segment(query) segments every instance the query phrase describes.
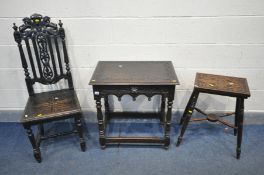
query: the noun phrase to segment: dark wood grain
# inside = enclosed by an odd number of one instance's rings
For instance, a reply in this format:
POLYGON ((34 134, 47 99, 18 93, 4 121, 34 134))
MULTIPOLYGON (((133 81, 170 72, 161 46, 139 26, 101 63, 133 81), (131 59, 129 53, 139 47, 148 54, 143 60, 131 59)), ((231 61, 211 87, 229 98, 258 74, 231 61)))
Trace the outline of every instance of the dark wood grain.
POLYGON ((171 114, 175 91, 175 86, 179 84, 179 82, 175 73, 172 63, 168 61, 121 61, 103 62, 99 61, 96 68, 90 83, 93 87, 94 98, 96 102, 99 133, 99 140, 101 148, 105 148, 107 144, 127 143, 144 144, 162 144, 165 148, 169 148, 170 140, 171 114), (129 118, 133 118, 134 117, 142 119, 146 117, 157 117, 161 120, 164 132, 164 136, 159 138, 145 137, 109 137, 106 133, 107 122, 112 118, 118 118, 118 116, 129 118), (125 111, 121 113, 111 112, 114 109, 109 109, 108 100, 108 95, 115 95, 120 102, 122 100, 122 96, 127 95, 131 96, 134 102, 138 96, 143 95, 147 97, 150 102, 153 96, 157 95, 161 97, 161 103, 159 104, 160 110, 158 113, 145 113, 139 112, 136 114, 129 111, 125 111), (104 116, 103 114, 101 100, 104 99, 106 108, 104 116))
POLYGON ((243 128, 244 106, 244 99, 250 97, 250 93, 247 81, 245 78, 234 77, 219 75, 208 74, 202 73, 197 73, 196 76, 194 88, 193 92, 189 100, 182 117, 180 123, 182 126, 180 134, 178 138, 177 145, 178 146, 180 145, 189 122, 191 118, 194 111, 195 110, 201 114, 206 116, 206 118, 200 118, 194 119, 191 121, 202 121, 206 120, 210 122, 217 122, 234 129, 234 134, 237 138, 236 158, 239 159, 241 154, 242 132, 243 128), (230 97, 236 97, 236 105, 235 112, 227 113, 223 115, 218 116, 214 114, 209 114, 195 107, 198 97, 200 93, 204 93, 216 95, 220 95, 230 97), (221 118, 232 115, 235 114, 235 118, 234 125, 224 120, 221 118))
POLYGON ((17 43, 20 55, 22 66, 24 69, 25 78, 29 97, 23 114, 21 120, 21 122, 26 130, 31 144, 33 148, 33 153, 35 158, 39 163, 42 161, 40 149, 40 142, 44 139, 76 133, 80 136, 80 146, 82 151, 85 151, 85 143, 82 126, 82 114, 78 99, 74 90, 66 45, 65 34, 61 21, 59 21, 59 29, 56 24, 50 22, 50 18, 47 16, 42 17, 40 14, 34 14, 29 17, 31 18, 26 17, 22 20, 24 24, 18 27, 14 24, 13 28, 14 30, 14 38, 17 43), (74 119, 76 127, 73 131, 58 133, 53 135, 45 136, 44 124, 48 122, 68 119, 69 118, 74 119), (68 80, 68 89, 38 93, 34 92, 34 85, 36 82, 47 85, 55 84, 62 79, 68 80), (65 74, 63 71, 61 55, 60 53, 63 53, 65 65, 65 74), (36 137, 31 128, 34 125, 38 125, 36 137), (23 43, 25 43, 28 60, 24 52, 23 43), (61 52, 59 45, 62 45, 63 51, 61 52), (30 42, 33 44, 33 51, 31 51, 32 48, 30 42), (39 75, 37 75, 36 68, 37 67, 39 75), (57 71, 59 66, 60 74, 57 71), (57 48, 54 51, 53 47, 57 48), (32 72, 33 76, 29 74, 32 72), (31 54, 34 53, 35 57, 31 54))
POLYGON ((64 90, 60 90, 47 92, 39 93, 29 97, 27 104, 25 108, 24 114, 22 117, 21 122, 23 123, 27 122, 31 122, 49 119, 54 119, 66 116, 79 114, 81 113, 81 109, 79 104, 78 99, 74 90, 70 90, 66 89, 64 90))
POLYGON ((211 92, 213 93, 234 96, 238 96, 249 97, 250 93, 247 81, 245 78, 233 77, 229 76, 217 75, 201 73, 197 73, 196 76, 195 83, 194 87, 198 89, 207 93, 211 92))
POLYGON ((178 85, 179 83, 178 79, 176 75, 173 67, 172 62, 168 61, 99 61, 92 77, 89 84, 92 85, 178 85))

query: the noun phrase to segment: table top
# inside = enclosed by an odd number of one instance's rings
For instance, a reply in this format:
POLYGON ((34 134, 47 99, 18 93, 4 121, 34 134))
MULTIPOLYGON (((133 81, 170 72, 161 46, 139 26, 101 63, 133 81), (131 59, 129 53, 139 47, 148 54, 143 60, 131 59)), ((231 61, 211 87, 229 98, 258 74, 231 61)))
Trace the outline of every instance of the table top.
POLYGON ((196 75, 195 84, 195 88, 196 88, 207 91, 218 92, 223 94, 226 93, 231 94, 236 96, 240 96, 249 97, 250 95, 249 87, 248 86, 247 79, 245 78, 234 77, 219 75, 208 74, 202 73, 197 73, 196 75))
POLYGON ((92 85, 180 85, 174 69, 173 65, 171 61, 99 61, 94 72, 89 84, 92 85))

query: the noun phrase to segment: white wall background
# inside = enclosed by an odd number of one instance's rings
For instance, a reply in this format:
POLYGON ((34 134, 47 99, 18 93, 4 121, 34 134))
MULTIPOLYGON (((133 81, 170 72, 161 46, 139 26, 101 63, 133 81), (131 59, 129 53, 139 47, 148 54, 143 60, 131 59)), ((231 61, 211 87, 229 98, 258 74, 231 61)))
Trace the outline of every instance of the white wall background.
MULTIPOLYGON (((0 1, 0 24, 1 28, 0 39, 0 110, 23 110, 28 96, 25 84, 18 51, 13 36, 12 23, 22 24, 21 19, 35 12, 50 16, 53 22, 62 20, 66 31, 67 41, 74 82, 83 109, 94 111, 95 107, 92 95, 92 90, 88 83, 98 60, 172 60, 181 85, 177 87, 174 111, 183 110, 192 90, 196 72, 202 72, 236 76, 244 77, 248 79, 252 97, 246 101, 246 111, 264 111, 264 15, 264 0, 258 0, 77 0, 73 1, 67 0, 47 0, 43 1, 29 0, 20 1, 16 0, 0 1)), ((225 111, 233 110, 235 102, 232 98, 215 97, 202 95, 197 104, 204 109, 225 111)), ((157 99, 150 103, 141 96, 138 102, 131 102, 129 97, 125 97, 125 102, 120 105, 115 100, 114 104, 117 108, 150 110, 158 103, 157 99)))

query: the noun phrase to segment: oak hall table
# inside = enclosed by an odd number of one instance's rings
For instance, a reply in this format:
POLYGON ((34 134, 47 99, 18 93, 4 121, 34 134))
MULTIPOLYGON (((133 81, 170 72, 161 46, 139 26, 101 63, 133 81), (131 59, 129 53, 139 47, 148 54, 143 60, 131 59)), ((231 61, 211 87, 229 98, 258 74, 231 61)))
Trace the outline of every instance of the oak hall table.
MULTIPOLYGON (((161 144, 167 149, 170 143, 170 131, 172 107, 175 93, 175 86, 180 84, 174 70, 173 65, 171 61, 99 61, 94 72, 89 84, 93 86, 93 93, 96 103, 99 132, 99 140, 101 148, 105 148, 107 144, 117 144, 121 143, 132 144, 161 144), (161 100, 160 109, 158 113, 150 113, 154 116, 159 117, 164 127, 164 137, 108 137, 106 134, 107 120, 118 113, 116 112, 110 111, 108 99, 109 95, 115 95, 120 102, 123 95, 130 95, 135 102, 137 96, 144 95, 148 98, 149 102, 154 95, 161 95, 161 100), (101 99, 104 99, 105 109, 105 115, 103 115, 102 108, 101 99)), ((137 113, 143 116, 144 113, 137 113)))

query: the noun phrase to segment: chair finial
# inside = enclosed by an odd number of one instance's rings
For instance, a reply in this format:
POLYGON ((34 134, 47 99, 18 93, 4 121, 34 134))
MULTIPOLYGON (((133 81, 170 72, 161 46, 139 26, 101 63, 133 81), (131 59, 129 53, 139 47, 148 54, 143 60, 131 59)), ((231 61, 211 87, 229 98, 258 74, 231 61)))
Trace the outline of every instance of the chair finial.
POLYGON ((16 23, 13 23, 13 27, 12 28, 16 31, 17 31, 18 27, 17 28, 16 23))
POLYGON ((59 20, 59 26, 62 27, 63 23, 62 24, 61 20, 59 20))

